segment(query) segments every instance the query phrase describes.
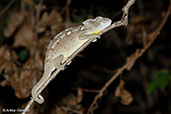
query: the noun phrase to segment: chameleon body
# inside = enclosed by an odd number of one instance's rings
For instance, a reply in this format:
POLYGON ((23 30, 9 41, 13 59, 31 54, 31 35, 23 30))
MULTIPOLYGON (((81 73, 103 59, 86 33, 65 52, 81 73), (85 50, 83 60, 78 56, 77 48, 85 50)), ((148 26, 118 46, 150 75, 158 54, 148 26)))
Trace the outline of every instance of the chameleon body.
MULTIPOLYGON (((67 60, 69 58, 74 55, 74 56, 80 52, 82 47, 87 41, 92 40, 92 41, 99 37, 98 33, 103 30, 107 27, 111 25, 111 19, 98 16, 94 19, 88 19, 85 21, 81 23, 83 24, 76 27, 73 27, 66 29, 55 36, 50 42, 47 48, 47 51, 45 56, 44 71, 43 76, 33 88, 31 93, 34 100, 40 104, 44 102, 44 100, 42 96, 37 94, 39 90, 42 86, 48 79, 51 75, 54 70, 57 69, 63 70, 65 66, 63 65, 67 60)), ((71 61, 70 61, 66 64, 70 64, 71 61)))

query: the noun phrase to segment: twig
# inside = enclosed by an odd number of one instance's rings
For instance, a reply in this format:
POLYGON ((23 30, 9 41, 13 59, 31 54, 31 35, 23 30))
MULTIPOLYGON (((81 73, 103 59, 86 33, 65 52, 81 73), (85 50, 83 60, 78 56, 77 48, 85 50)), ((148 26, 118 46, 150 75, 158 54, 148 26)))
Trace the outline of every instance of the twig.
MULTIPOLYGON (((44 0, 39 0, 39 4, 34 6, 36 9, 36 15, 34 15, 34 11, 35 13, 34 8, 30 9, 32 10, 32 16, 33 20, 32 27, 34 32, 33 36, 34 34, 34 39, 36 43, 34 44, 38 44, 38 31, 37 30, 39 29, 40 23, 40 16, 42 9, 42 7, 44 0)), ((34 45, 33 49, 34 48, 32 52, 31 51, 31 55, 33 55, 33 58, 35 56, 37 45, 34 45)))
POLYGON ((71 22, 70 17, 70 11, 69 7, 71 3, 71 0, 67 0, 67 2, 63 10, 63 12, 64 10, 66 14, 65 15, 65 27, 66 29, 69 25, 70 27, 71 22))
POLYGON ((84 92, 93 93, 98 93, 100 91, 98 90, 90 89, 80 88, 72 88, 75 90, 79 90, 80 89, 84 92))
POLYGON ((122 26, 126 26, 128 23, 128 12, 130 7, 134 4, 136 0, 129 0, 126 5, 122 8, 123 14, 123 15, 120 21, 115 22, 110 26, 99 33, 101 35, 110 30, 114 28, 122 26))
POLYGON ((67 10, 69 10, 69 7, 71 3, 71 0, 67 0, 67 2, 62 11, 62 13, 67 10))
POLYGON ((0 17, 10 8, 15 1, 16 0, 11 0, 9 4, 0 12, 0 17))
POLYGON ((22 113, 23 114, 24 114, 29 111, 30 106, 33 104, 34 100, 35 99, 31 99, 26 106, 22 113))
POLYGON ((36 18, 35 22, 36 20, 36 24, 37 26, 40 20, 40 14, 42 10, 42 8, 43 0, 40 0, 36 10, 36 18))
POLYGON ((69 107, 62 106, 62 109, 68 111, 66 112, 70 111, 75 114, 83 114, 82 111, 78 111, 69 107))
POLYGON ((142 56, 146 50, 150 47, 160 33, 161 30, 166 22, 168 18, 171 13, 171 6, 170 4, 166 14, 165 15, 165 16, 158 28, 153 32, 150 34, 148 36, 150 40, 145 47, 140 50, 138 49, 137 48, 136 52, 129 57, 128 56, 129 60, 126 62, 127 63, 120 68, 118 70, 112 77, 102 88, 95 97, 87 112, 87 114, 90 114, 91 111, 92 113, 94 105, 96 104, 98 99, 100 99, 103 95, 103 94, 105 91, 111 84, 125 69, 129 69, 131 65, 131 67, 132 67, 138 58, 142 56))

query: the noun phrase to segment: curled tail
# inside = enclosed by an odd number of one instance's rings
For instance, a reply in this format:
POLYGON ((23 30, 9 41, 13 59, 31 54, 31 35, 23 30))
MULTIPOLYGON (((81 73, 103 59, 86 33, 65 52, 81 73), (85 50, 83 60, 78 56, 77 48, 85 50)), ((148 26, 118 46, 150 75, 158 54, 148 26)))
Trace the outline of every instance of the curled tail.
POLYGON ((42 77, 38 82, 32 89, 31 94, 33 99, 40 104, 42 104, 44 102, 44 98, 40 95, 39 96, 39 91, 50 77, 52 72, 57 68, 58 69, 64 69, 64 66, 60 65, 64 57, 63 55, 60 55, 53 60, 47 64, 44 65, 44 70, 45 70, 43 75, 42 77))
POLYGON ((42 104, 44 102, 44 98, 40 95, 39 96, 38 92, 40 89, 46 82, 51 75, 51 72, 47 72, 49 73, 45 72, 42 77, 32 89, 31 93, 32 97, 37 103, 42 104))

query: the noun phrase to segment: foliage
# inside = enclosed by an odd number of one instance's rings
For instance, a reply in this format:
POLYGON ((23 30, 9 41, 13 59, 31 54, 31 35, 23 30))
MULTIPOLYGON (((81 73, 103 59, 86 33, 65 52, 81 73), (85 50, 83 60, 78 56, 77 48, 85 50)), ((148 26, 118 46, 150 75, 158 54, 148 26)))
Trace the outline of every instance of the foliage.
POLYGON ((170 79, 171 81, 171 74, 168 70, 164 69, 160 70, 159 70, 155 72, 155 78, 156 76, 155 80, 154 80, 150 83, 148 85, 146 89, 146 91, 148 94, 154 91, 158 88, 164 89, 162 88, 164 88, 168 85, 169 81, 170 79))
POLYGON ((18 55, 19 57, 20 62, 21 61, 25 61, 29 56, 29 51, 27 50, 21 50, 18 55))

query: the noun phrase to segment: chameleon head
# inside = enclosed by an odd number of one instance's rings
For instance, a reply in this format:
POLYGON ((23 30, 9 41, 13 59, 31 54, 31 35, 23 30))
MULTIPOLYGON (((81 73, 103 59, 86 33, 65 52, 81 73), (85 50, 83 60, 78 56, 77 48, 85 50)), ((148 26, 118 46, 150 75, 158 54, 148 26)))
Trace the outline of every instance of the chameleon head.
POLYGON ((111 25, 112 21, 111 19, 102 17, 100 16, 99 16, 94 19, 88 19, 83 22, 82 22, 85 27, 88 28, 91 32, 92 33, 98 33, 102 30, 111 25))

